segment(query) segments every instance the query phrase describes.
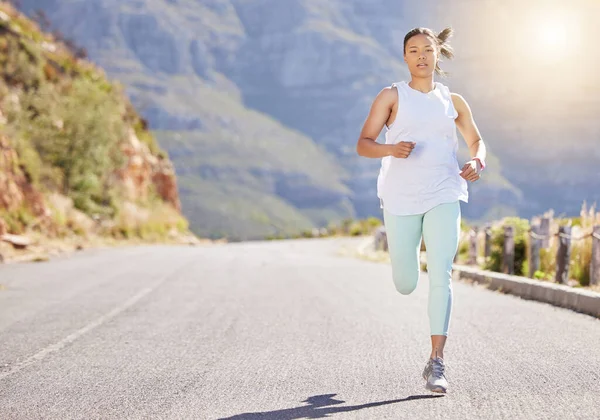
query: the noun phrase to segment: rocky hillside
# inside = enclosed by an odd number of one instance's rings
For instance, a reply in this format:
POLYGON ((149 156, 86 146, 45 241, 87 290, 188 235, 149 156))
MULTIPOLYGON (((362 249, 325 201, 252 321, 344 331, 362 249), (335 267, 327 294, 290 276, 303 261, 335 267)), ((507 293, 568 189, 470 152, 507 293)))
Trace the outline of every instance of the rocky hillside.
POLYGON ((32 16, 41 8, 55 26, 86 48, 91 58, 124 84, 134 104, 149 121, 161 145, 169 152, 179 176, 182 207, 196 233, 216 235, 253 237, 354 216, 380 215, 374 188, 379 162, 355 156, 355 141, 372 99, 383 86, 409 77, 402 59, 402 37, 412 26, 455 26, 457 63, 446 63, 455 76, 443 81, 468 99, 491 150, 489 170, 482 182, 472 185, 471 203, 465 207, 464 216, 475 220, 517 213, 527 217, 552 207, 559 212, 577 212, 583 200, 598 200, 597 124, 588 117, 598 111, 599 101, 581 100, 584 85, 579 80, 576 89, 568 90, 564 68, 542 79, 540 75, 557 65, 514 52, 524 50, 518 43, 502 50, 505 39, 525 39, 528 32, 518 35, 520 29, 533 27, 534 18, 524 20, 509 38, 496 37, 509 23, 518 2, 455 0, 447 7, 429 0, 417 3, 405 1, 313 0, 176 0, 94 1, 20 0, 22 8, 32 16), (579 149, 567 159, 556 159, 569 148, 565 138, 578 138, 579 149), (551 100, 558 95, 566 95, 566 102, 551 100), (554 93, 548 86, 566 86, 554 93), (466 19, 470 12, 479 19, 466 19), (523 62, 531 63, 524 73, 523 62), (484 48, 476 42, 485 38, 484 48))
POLYGON ((187 220, 179 214, 181 208, 174 169, 166 154, 158 147, 145 122, 137 113, 119 86, 109 82, 101 70, 89 62, 76 58, 68 47, 51 36, 41 32, 38 27, 5 3, 0 4, 0 236, 11 239, 11 235, 32 234, 55 238, 71 236, 89 237, 94 235, 124 238, 158 239, 187 232, 187 220))

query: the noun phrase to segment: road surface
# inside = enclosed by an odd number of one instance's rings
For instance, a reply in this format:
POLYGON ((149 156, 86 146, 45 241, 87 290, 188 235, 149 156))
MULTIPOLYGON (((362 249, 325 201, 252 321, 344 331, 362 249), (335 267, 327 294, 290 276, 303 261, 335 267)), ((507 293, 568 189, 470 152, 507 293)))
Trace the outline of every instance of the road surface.
POLYGON ((461 282, 454 283, 454 307, 445 357, 448 367, 449 392, 445 397, 427 392, 420 374, 430 352, 427 313, 427 276, 423 275, 416 291, 407 297, 395 292, 389 264, 366 261, 341 254, 339 249, 356 247, 361 239, 331 238, 241 243, 211 246, 150 246, 84 251, 74 256, 45 262, 0 266, 0 419, 280 419, 600 419, 600 320, 564 309, 503 294, 461 282))

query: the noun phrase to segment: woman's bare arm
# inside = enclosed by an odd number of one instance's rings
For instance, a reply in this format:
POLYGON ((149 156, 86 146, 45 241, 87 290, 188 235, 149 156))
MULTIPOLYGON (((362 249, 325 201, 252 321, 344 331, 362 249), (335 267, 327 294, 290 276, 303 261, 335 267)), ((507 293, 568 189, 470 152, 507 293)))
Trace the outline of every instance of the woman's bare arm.
POLYGON ((461 175, 466 179, 472 181, 478 179, 478 174, 482 168, 478 166, 481 163, 485 162, 486 154, 486 147, 476 124, 473 118, 471 110, 465 99, 460 94, 452 93, 452 98, 454 106, 458 113, 458 116, 455 121, 456 125, 464 139, 469 149, 471 160, 464 165, 461 175))
POLYGON ((379 92, 372 104, 370 111, 361 131, 360 136, 357 142, 356 150, 359 155, 370 158, 380 158, 388 156, 393 156, 399 158, 405 158, 409 155, 415 145, 410 142, 402 142, 392 145, 377 143, 377 139, 385 124, 388 120, 393 107, 397 100, 397 93, 394 87, 386 87, 379 92))

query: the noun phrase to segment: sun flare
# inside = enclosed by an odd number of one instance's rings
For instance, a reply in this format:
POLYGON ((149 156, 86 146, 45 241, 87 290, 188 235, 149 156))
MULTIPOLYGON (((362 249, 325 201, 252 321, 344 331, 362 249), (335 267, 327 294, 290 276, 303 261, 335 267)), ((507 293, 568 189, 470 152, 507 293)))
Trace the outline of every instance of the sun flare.
POLYGON ((546 50, 558 51, 566 46, 567 36, 567 30, 566 25, 558 22, 545 22, 539 25, 538 32, 538 39, 540 46, 546 50))

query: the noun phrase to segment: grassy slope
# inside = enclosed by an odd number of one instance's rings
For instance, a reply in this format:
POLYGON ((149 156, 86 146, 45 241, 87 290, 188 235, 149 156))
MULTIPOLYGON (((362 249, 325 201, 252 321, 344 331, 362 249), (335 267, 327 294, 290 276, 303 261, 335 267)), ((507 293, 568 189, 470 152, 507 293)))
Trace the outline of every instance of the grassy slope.
POLYGON ((349 192, 342 182, 346 172, 323 149, 301 134, 290 130, 265 115, 249 110, 229 96, 209 88, 199 88, 194 93, 201 92, 200 96, 180 94, 172 98, 168 96, 162 100, 178 100, 202 115, 203 130, 187 131, 155 131, 159 140, 173 158, 178 174, 183 211, 189 216, 192 229, 199 233, 214 236, 227 236, 238 239, 293 232, 334 221, 351 214, 351 208, 345 205, 344 198, 349 192), (310 209, 294 200, 287 201, 276 186, 283 178, 297 178, 300 186, 309 191, 321 191, 333 198, 329 205, 316 209, 310 209))

